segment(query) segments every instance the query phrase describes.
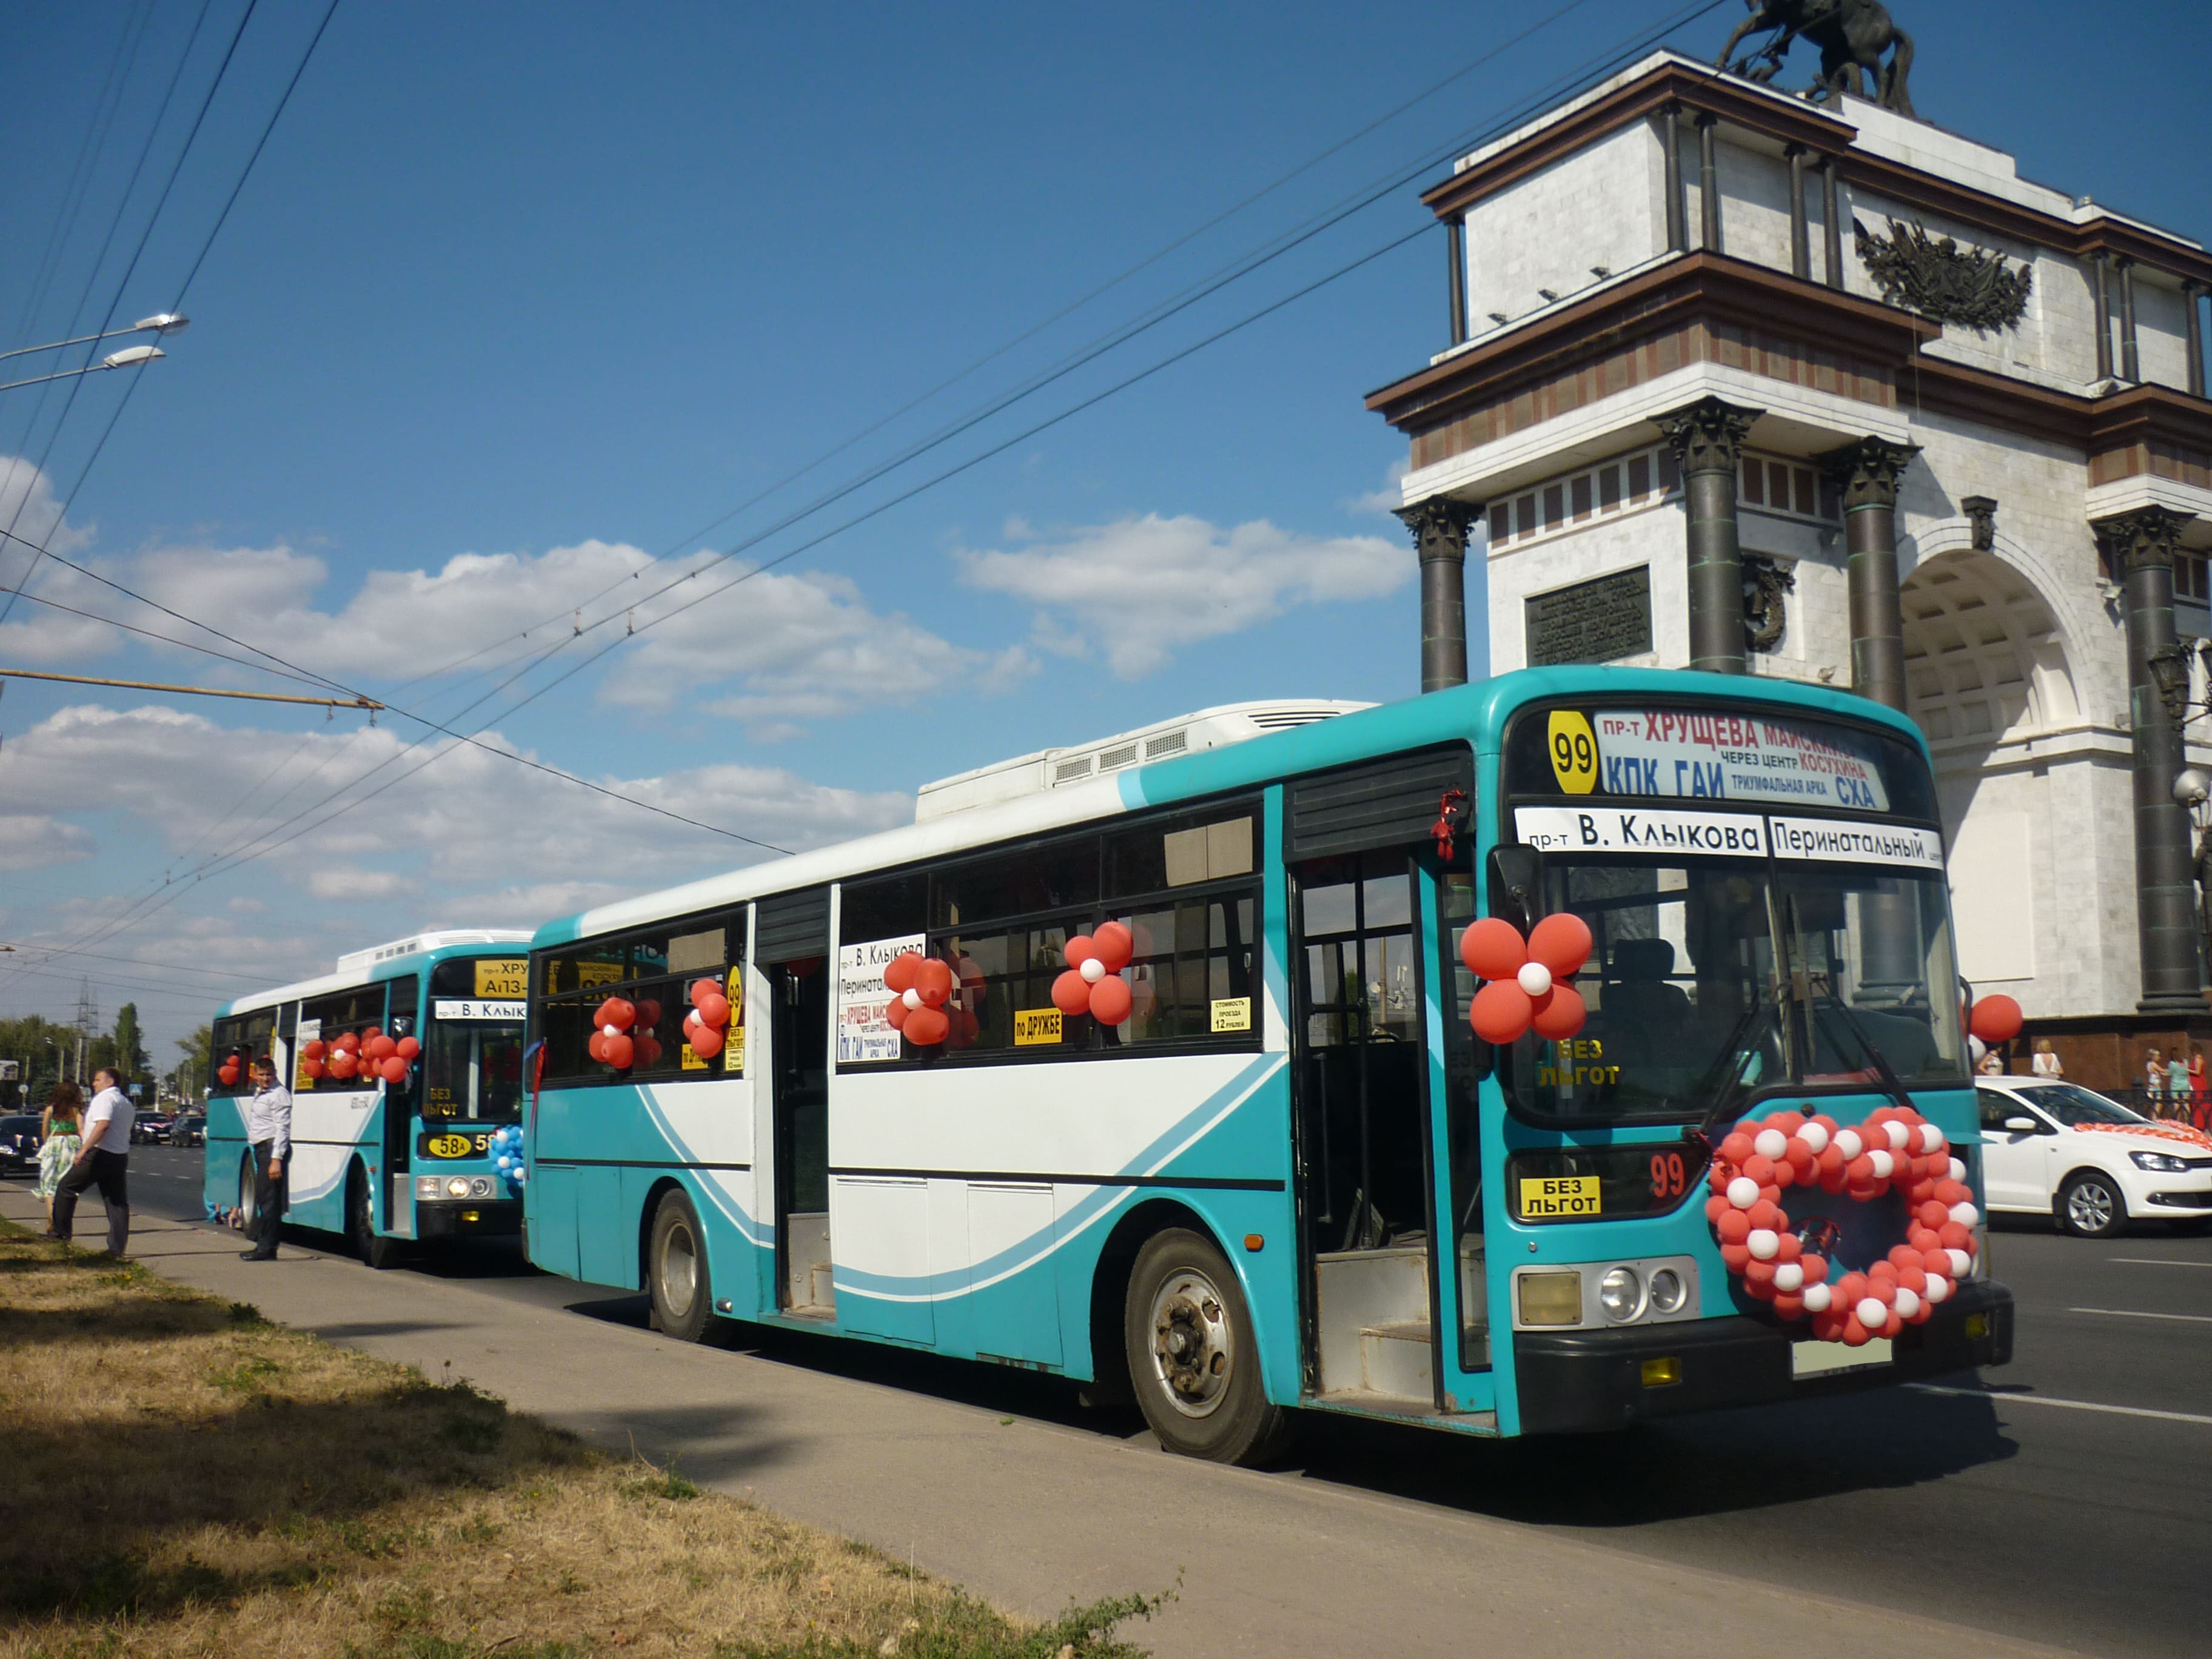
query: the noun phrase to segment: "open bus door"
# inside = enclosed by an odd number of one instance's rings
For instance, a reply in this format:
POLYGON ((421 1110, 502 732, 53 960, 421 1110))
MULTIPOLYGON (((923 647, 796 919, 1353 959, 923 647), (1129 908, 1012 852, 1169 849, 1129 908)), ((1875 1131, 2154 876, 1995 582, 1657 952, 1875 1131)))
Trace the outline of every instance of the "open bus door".
POLYGON ((1473 908, 1471 839, 1458 836, 1448 860, 1432 833, 1449 792, 1463 805, 1472 792, 1471 753, 1460 747, 1403 757, 1291 786, 1285 840, 1292 962, 1291 1042, 1297 1154, 1306 1394, 1314 1403, 1407 1415, 1487 1409, 1487 1389, 1469 1388, 1470 1372, 1487 1369, 1480 1177, 1469 1043, 1456 1041, 1441 1010, 1455 1006, 1449 954, 1473 908))
POLYGON ((765 978, 769 1000, 768 1079, 774 1182, 776 1293, 773 1305, 791 1315, 825 1320, 835 1317, 829 1189, 829 1074, 832 1011, 829 890, 820 888, 759 900, 756 915, 756 963, 765 978))

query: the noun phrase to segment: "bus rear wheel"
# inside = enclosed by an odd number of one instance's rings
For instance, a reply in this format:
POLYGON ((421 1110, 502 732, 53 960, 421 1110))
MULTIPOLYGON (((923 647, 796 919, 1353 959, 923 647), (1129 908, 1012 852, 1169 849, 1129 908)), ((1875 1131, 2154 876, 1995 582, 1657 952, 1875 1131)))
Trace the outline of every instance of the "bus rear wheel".
POLYGON ((702 1229, 690 1200, 679 1190, 666 1194, 656 1210, 648 1254, 649 1287, 656 1321, 661 1332, 682 1341, 696 1342, 703 1339, 708 1328, 712 1305, 711 1285, 702 1229))
POLYGON ((355 1164, 349 1177, 346 1214, 348 1239, 353 1253, 371 1269, 381 1271, 398 1264, 402 1247, 399 1241, 375 1232, 368 1183, 362 1165, 355 1164))
POLYGON ((1125 1305, 1125 1347, 1131 1379, 1145 1416, 1166 1450, 1224 1463, 1250 1465, 1266 1461, 1288 1440, 1289 1416, 1264 1395, 1255 1333, 1238 1282, 1229 1264, 1208 1240, 1188 1230, 1171 1229, 1155 1235, 1141 1248, 1133 1268, 1125 1305))

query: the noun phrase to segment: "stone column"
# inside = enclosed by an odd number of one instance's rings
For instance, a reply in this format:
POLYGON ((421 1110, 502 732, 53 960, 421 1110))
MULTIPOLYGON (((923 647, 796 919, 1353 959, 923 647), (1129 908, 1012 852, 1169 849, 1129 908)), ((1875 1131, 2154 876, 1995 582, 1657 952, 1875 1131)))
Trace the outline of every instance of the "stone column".
POLYGON ((1918 449, 1869 437, 1820 458, 1820 465, 1843 488, 1853 690, 1901 713, 1906 707, 1896 531, 1897 484, 1918 449))
POLYGON ((2096 524, 2110 568, 2124 584, 2133 753, 2136 854, 2141 975, 2140 1012, 2202 1014, 2206 1006, 2200 988, 2189 817, 2172 795, 2173 780, 2184 764, 2183 718, 2186 711, 2188 669, 2174 627, 2172 568, 2178 538, 2189 517, 2161 507, 2147 507, 2096 524))
POLYGON ((2118 261, 2120 289, 2121 350, 2121 374, 2123 379, 2132 384, 2142 381, 2135 302, 2134 260, 2123 255, 2118 261))
POLYGON ((1699 140, 1699 175, 1701 222, 1700 246, 1705 252, 1724 252, 1722 222, 1722 208, 1717 179, 1715 132, 1718 118, 1708 113, 1700 113, 1697 118, 1699 140))
POLYGON ((1420 564, 1421 690, 1424 693, 1463 684, 1468 681, 1468 647, 1465 611, 1464 567, 1468 527, 1483 510, 1480 506, 1438 495, 1396 513, 1413 536, 1420 564))
POLYGON ((2093 267, 2094 305, 2096 378, 2101 381, 2112 377, 2112 357, 2111 342, 2111 301, 2109 284, 2109 255, 2100 252, 2094 256, 2093 267))
POLYGON ((1687 526, 1690 668, 1732 675, 1747 672, 1743 580, 1737 520, 1737 483, 1743 440, 1763 411, 1735 405, 1711 397, 1655 419, 1680 464, 1683 475, 1687 526))
POLYGON ((1836 158, 1832 155, 1822 158, 1821 169, 1823 184, 1825 284, 1832 289, 1842 290, 1844 287, 1839 194, 1836 158))
POLYGON ((1662 112, 1661 128, 1665 148, 1664 162, 1664 181, 1668 248, 1669 252, 1687 252, 1686 187, 1681 163, 1682 112, 1680 106, 1670 103, 1662 112))
POLYGON ((1447 221, 1448 289, 1449 313, 1449 343, 1455 347, 1464 343, 1468 336, 1468 301, 1466 282, 1465 223, 1463 218, 1455 216, 1447 221))
POLYGON ((1789 197, 1792 273, 1798 278, 1810 280, 1809 234, 1805 191, 1805 167, 1808 151, 1802 144, 1791 143, 1784 150, 1789 167, 1789 197))
POLYGON ((2191 395, 2203 398, 2206 392, 2200 307, 2204 288, 2195 281, 2185 281, 2182 287, 2185 313, 2185 348, 2186 360, 2185 388, 2191 395))

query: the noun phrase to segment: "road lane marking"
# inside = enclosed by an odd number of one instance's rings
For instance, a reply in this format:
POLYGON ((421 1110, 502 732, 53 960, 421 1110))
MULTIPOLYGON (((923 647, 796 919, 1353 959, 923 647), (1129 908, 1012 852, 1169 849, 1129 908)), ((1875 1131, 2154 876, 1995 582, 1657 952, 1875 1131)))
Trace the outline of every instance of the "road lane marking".
POLYGON ((2189 1261, 2154 1258, 2108 1258, 2111 1262, 2129 1265, 2158 1265, 2201 1268, 2212 1268, 2212 1261, 2189 1261))
POLYGON ((2069 1310, 2072 1313, 2080 1314, 2212 1324, 2212 1316, 2208 1316, 2077 1307, 2069 1310))
POLYGON ((2212 1416, 2085 1401, 2054 1397, 1921 1383, 1907 1383, 1907 1389, 1946 1396, 1983 1399, 2002 1404, 2022 1403, 2212 1426, 2212 1416))

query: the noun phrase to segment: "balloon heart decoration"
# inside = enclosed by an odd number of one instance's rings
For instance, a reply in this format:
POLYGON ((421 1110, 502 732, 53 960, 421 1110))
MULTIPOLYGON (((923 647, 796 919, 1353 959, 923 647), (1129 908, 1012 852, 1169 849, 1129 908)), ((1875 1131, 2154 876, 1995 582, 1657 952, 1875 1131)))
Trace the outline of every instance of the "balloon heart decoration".
POLYGON ((1054 1006, 1068 1017, 1088 1013, 1105 1026, 1118 1026, 1131 1017, 1134 997, 1129 983, 1119 976, 1133 958, 1134 941, 1131 930, 1122 923, 1109 921, 1091 935, 1077 934, 1066 940, 1062 952, 1066 969, 1054 982, 1050 994, 1054 1006))
POLYGON ((1856 1346, 1925 1322, 1968 1272, 1978 1248, 1972 1230, 1979 1218, 1960 1163, 1938 1128, 1915 1111, 1894 1106, 1878 1109, 1860 1126, 1843 1128, 1832 1117, 1788 1109, 1740 1122, 1717 1150, 1708 1180, 1712 1194, 1705 1206, 1729 1273, 1741 1279, 1747 1293, 1790 1322, 1810 1316, 1814 1336, 1856 1346), (1816 1217, 1795 1225, 1781 1203, 1783 1191, 1794 1184, 1869 1203, 1895 1191, 1907 1201, 1907 1239, 1863 1270, 1833 1274, 1834 1224, 1816 1217))
POLYGON ((1486 981, 1470 1006, 1470 1023, 1479 1036, 1493 1044, 1509 1044, 1533 1028, 1540 1036, 1555 1042, 1574 1036, 1587 1020, 1587 1007, 1570 982, 1587 961, 1594 941, 1589 926, 1572 912, 1559 912, 1539 921, 1525 940, 1512 923, 1494 916, 1476 921, 1465 931, 1461 942, 1461 958, 1469 970, 1486 981))
POLYGON ((519 1192, 526 1183, 527 1173, 523 1131, 520 1125, 507 1125, 494 1132, 489 1142, 496 1169, 512 1188, 519 1192))
POLYGON ((726 1046, 727 1028, 732 1015, 732 1006, 720 982, 708 976, 694 981, 687 992, 691 1006, 683 1021, 684 1037, 696 1056, 702 1060, 713 1059, 726 1046))
POLYGON ((945 1006, 953 994, 956 981, 951 966, 940 959, 911 951, 902 952, 884 967, 884 983, 893 994, 885 1012, 889 1023, 915 1047, 930 1048, 943 1042, 951 1032, 952 1021, 945 1006))
POLYGON ((663 1015, 659 1001, 650 999, 630 1000, 613 995, 605 1000, 592 1014, 595 1031, 586 1045, 589 1057, 617 1071, 656 1065, 663 1051, 655 1034, 663 1015))
POLYGON ((375 1026, 358 1033, 344 1033, 325 1043, 321 1038, 311 1038, 301 1046, 299 1072, 312 1082, 325 1078, 369 1085, 380 1079, 394 1087, 405 1084, 411 1064, 421 1054, 421 1043, 411 1036, 394 1039, 375 1026))

